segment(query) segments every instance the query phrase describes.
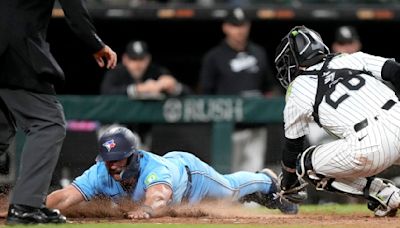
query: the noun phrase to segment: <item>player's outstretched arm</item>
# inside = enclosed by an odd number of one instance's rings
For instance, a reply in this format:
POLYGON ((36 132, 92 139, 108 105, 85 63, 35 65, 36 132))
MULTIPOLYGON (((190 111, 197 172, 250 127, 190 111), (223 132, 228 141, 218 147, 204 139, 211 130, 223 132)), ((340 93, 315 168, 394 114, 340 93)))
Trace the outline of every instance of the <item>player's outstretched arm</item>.
MULTIPOLYGON (((46 206, 50 208, 62 210, 64 210, 72 206, 79 204, 79 203, 84 201, 84 197, 82 195, 76 188, 71 185, 70 185, 65 188, 53 192, 49 195, 47 197, 46 206)), ((0 218, 6 218, 6 217, 8 213, 7 211, 0 211, 0 218)))
POLYGON ((150 187, 146 190, 144 203, 139 209, 135 211, 131 211, 127 213, 127 217, 131 219, 147 219, 153 217, 159 217, 164 215, 168 209, 168 205, 172 198, 172 190, 170 186, 165 184, 157 184, 150 187))
POLYGON ((70 185, 64 188, 53 192, 49 195, 47 197, 46 206, 50 208, 53 208, 61 210, 61 211, 66 209, 79 203, 84 201, 84 197, 83 196, 73 185, 70 185))

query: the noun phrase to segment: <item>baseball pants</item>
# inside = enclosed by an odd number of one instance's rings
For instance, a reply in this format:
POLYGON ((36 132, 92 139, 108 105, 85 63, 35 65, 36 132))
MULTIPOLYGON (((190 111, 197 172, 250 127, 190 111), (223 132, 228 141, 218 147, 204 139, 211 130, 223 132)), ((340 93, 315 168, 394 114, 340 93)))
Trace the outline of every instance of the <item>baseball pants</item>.
POLYGON ((243 171, 224 175, 219 173, 213 168, 198 158, 191 154, 170 152, 163 157, 168 158, 172 158, 174 159, 179 158, 185 161, 186 165, 189 167, 192 180, 190 186, 188 186, 186 195, 189 203, 197 203, 207 198, 216 199, 230 199, 234 201, 239 199, 243 196, 257 192, 267 194, 271 193, 271 187, 273 182, 270 177, 262 173, 258 173, 243 171))
MULTIPOLYGON (((316 147, 312 155, 312 163, 314 171, 327 177, 335 178, 336 181, 352 187, 361 194, 367 183, 366 177, 373 176, 383 171, 393 165, 400 165, 400 105, 396 104, 393 108, 382 114, 368 119, 368 125, 359 131, 355 131, 346 138, 338 140, 316 147)), ((370 186, 372 188, 380 188, 380 186, 370 186)))
POLYGON ((1 127, 0 132, 0 150, 2 151, 7 148, 14 136, 17 129, 25 133, 26 139, 21 157, 18 177, 10 201, 11 204, 20 204, 35 207, 42 207, 45 201, 52 176, 66 132, 66 124, 62 106, 54 95, 40 94, 23 90, 0 89, 0 101, 1 105, 0 120, 1 127))

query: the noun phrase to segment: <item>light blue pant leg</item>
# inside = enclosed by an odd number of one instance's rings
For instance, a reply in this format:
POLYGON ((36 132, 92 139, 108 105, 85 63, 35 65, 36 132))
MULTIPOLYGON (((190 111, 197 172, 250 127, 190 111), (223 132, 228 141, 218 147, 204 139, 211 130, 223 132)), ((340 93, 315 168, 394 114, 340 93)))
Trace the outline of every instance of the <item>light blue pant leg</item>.
POLYGON ((214 198, 219 199, 226 198, 236 200, 246 195, 257 192, 270 193, 272 181, 267 175, 260 173, 255 173, 242 171, 226 175, 222 175, 206 164, 201 161, 195 165, 198 170, 191 170, 192 176, 192 191, 189 199, 189 203, 196 203, 205 198, 214 198))

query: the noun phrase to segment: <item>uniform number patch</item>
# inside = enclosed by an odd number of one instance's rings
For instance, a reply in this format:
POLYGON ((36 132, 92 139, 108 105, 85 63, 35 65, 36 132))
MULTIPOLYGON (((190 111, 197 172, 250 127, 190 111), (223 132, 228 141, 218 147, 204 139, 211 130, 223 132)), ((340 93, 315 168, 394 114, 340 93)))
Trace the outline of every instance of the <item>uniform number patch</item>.
POLYGON ((340 103, 341 103, 349 97, 350 96, 346 93, 334 101, 331 97, 332 93, 334 93, 337 85, 340 84, 344 85, 348 90, 358 90, 363 86, 365 85, 365 79, 358 75, 338 75, 338 79, 331 85, 331 89, 327 91, 326 96, 326 103, 328 104, 336 110, 340 103))

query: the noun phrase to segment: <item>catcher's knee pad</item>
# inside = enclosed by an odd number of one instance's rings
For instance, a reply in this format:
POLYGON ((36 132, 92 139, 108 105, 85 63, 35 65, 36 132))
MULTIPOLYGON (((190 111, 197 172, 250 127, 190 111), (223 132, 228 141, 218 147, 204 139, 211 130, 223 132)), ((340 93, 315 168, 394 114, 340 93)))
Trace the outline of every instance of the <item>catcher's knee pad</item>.
POLYGON ((312 161, 312 155, 316 147, 317 146, 312 146, 308 148, 304 151, 304 152, 300 154, 297 160, 296 168, 296 172, 299 178, 302 178, 315 185, 321 180, 324 176, 316 174, 313 168, 312 161))
POLYGON ((304 151, 304 152, 300 154, 297 160, 296 169, 297 175, 300 177, 302 177, 306 175, 308 170, 313 170, 312 161, 312 155, 316 147, 317 146, 312 146, 308 148, 304 151))
POLYGON ((331 186, 332 182, 336 179, 332 178, 328 178, 321 174, 316 173, 313 167, 312 160, 312 156, 317 146, 312 146, 308 148, 307 148, 304 152, 300 154, 297 160, 296 168, 296 172, 299 178, 301 178, 314 185, 317 190, 324 190, 333 192, 337 192, 337 190, 331 186))

